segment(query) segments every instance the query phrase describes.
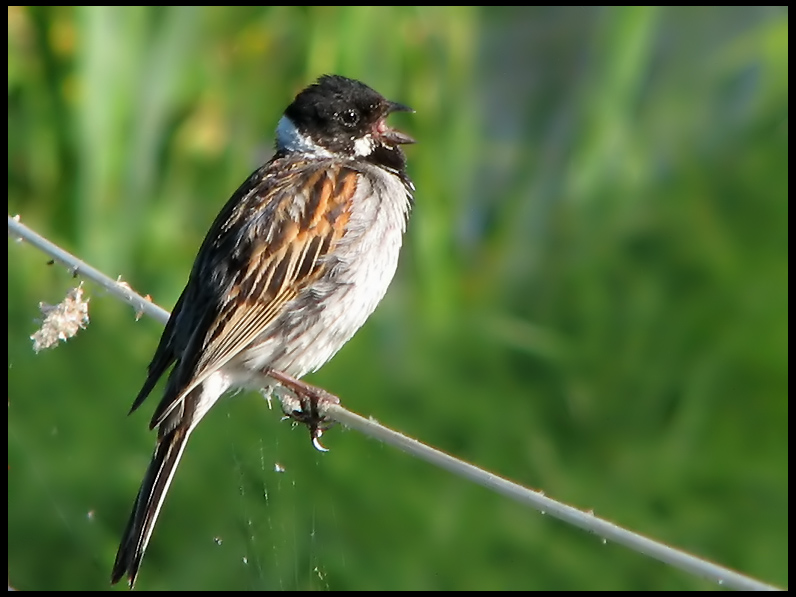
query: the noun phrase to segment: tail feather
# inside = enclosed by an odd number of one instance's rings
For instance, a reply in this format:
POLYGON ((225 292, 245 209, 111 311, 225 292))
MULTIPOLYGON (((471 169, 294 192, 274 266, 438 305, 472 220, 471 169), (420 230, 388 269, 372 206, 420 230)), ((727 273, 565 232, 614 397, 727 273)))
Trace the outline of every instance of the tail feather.
POLYGON ((123 576, 127 575, 130 588, 134 586, 140 565, 166 494, 186 444, 192 427, 178 426, 160 438, 136 499, 119 548, 112 571, 111 580, 113 584, 117 583, 123 576))

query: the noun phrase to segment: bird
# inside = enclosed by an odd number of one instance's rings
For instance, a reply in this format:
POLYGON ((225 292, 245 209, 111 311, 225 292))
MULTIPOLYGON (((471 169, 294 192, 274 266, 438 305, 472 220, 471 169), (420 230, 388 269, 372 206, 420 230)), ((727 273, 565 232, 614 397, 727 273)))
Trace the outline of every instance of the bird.
POLYGON ((163 395, 151 418, 150 429, 157 429, 157 443, 122 536, 110 577, 113 585, 126 576, 130 589, 134 586, 161 507, 191 433, 221 396, 234 390, 249 388, 271 393, 276 389, 307 387, 302 382, 288 383, 320 368, 356 333, 383 298, 396 270, 402 241, 414 202, 415 187, 408 174, 403 145, 414 143, 414 138, 386 124, 386 117, 395 112, 414 112, 407 105, 388 100, 359 80, 327 73, 298 93, 277 122, 274 156, 255 171, 237 189, 214 220, 199 249, 186 284, 168 320, 130 413, 138 409, 170 367, 163 395))

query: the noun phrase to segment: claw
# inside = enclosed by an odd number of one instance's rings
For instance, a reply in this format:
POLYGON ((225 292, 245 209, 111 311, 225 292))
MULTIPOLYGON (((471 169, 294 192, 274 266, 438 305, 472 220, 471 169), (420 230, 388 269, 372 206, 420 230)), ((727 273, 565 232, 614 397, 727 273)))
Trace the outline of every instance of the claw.
POLYGON ((329 450, 320 444, 320 438, 323 432, 318 429, 315 434, 312 434, 312 443, 316 450, 323 452, 328 452, 329 450))

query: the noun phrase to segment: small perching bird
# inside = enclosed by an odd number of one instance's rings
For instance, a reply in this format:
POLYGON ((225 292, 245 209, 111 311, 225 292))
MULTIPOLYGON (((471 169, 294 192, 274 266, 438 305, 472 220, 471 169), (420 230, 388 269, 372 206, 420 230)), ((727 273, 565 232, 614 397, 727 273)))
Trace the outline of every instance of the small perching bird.
POLYGON ((286 110, 276 129, 276 154, 244 182, 218 214, 200 248, 187 283, 167 323, 131 412, 139 407, 168 368, 173 366, 162 398, 149 425, 159 430, 156 448, 134 504, 114 564, 111 579, 114 584, 126 575, 132 588, 163 501, 191 432, 224 393, 234 388, 273 388, 320 368, 353 336, 381 301, 395 273, 403 235, 413 201, 414 187, 406 172, 406 161, 401 145, 415 142, 412 138, 386 125, 386 117, 394 111, 411 111, 407 106, 389 101, 360 81, 328 74, 299 93, 286 110), (278 380, 268 375, 271 371, 286 374, 278 380))

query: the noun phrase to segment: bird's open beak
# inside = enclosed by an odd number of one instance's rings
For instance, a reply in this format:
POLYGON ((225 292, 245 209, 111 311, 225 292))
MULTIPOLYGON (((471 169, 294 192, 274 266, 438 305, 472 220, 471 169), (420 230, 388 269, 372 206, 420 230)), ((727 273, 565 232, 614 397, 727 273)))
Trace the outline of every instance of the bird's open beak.
POLYGON ((378 135, 389 142, 396 144, 411 144, 416 142, 413 138, 406 134, 388 126, 385 121, 386 116, 394 112, 415 112, 412 108, 400 103, 390 101, 384 118, 380 120, 377 129, 378 135))

